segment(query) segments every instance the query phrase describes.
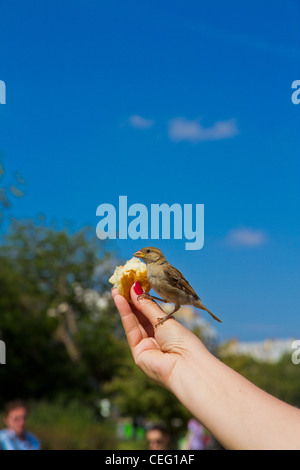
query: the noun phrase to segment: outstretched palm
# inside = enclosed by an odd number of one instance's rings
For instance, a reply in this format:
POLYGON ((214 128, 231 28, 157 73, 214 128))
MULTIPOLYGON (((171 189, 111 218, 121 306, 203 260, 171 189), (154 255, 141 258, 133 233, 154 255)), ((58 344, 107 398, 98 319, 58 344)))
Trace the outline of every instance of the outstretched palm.
POLYGON ((161 316, 161 310, 153 301, 146 299, 137 300, 137 296, 132 290, 132 303, 128 303, 126 299, 118 294, 117 289, 113 289, 112 293, 115 304, 120 314, 127 338, 130 347, 136 364, 152 379, 167 387, 170 376, 183 351, 181 336, 183 330, 188 331, 175 320, 169 320, 157 328, 153 326, 157 321, 157 317, 161 316))

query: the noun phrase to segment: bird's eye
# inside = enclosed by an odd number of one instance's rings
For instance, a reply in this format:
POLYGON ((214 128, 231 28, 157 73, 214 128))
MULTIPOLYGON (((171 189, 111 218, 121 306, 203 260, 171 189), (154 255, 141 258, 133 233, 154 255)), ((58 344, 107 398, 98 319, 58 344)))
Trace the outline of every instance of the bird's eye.
POLYGON ((149 253, 150 253, 150 249, 147 249, 146 252, 149 253))

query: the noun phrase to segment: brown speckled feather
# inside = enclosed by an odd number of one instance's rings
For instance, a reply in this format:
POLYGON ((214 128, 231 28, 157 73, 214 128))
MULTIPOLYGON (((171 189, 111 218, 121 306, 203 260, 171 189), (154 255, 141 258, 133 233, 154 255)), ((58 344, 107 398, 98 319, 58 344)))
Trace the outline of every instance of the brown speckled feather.
MULTIPOLYGON (((172 302, 175 304, 175 308, 173 312, 160 320, 156 326, 163 323, 175 313, 179 309, 181 305, 192 305, 197 308, 207 311, 213 318, 219 322, 222 321, 217 317, 206 307, 202 303, 199 297, 189 283, 178 269, 168 263, 162 252, 157 247, 144 247, 133 255, 141 259, 147 264, 147 276, 151 286, 156 293, 158 293, 164 302, 172 302)), ((162 300, 158 298, 151 296, 147 293, 147 297, 156 300, 162 300)))
POLYGON ((179 289, 195 297, 195 300, 200 299, 194 290, 179 270, 168 263, 165 265, 163 265, 165 275, 170 283, 175 286, 179 289))

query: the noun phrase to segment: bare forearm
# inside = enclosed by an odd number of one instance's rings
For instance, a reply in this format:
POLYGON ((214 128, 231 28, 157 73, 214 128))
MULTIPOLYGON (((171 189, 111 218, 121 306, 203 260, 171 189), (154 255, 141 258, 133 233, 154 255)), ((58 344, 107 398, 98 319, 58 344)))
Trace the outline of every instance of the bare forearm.
POLYGON ((129 344, 136 364, 152 379, 170 389, 201 423, 209 429, 216 438, 226 449, 300 449, 300 411, 282 402, 263 391, 224 364, 212 355, 198 338, 176 321, 170 320, 157 329, 154 326, 161 311, 151 300, 143 299, 140 303, 134 285, 131 290, 132 307, 114 288, 113 294, 116 305, 120 313, 129 344))
POLYGON ((260 389, 224 364, 207 351, 205 347, 199 342, 199 348, 180 361, 170 381, 172 390, 178 398, 213 434, 226 449, 300 449, 300 439, 299 435, 300 421, 300 411, 293 407, 279 400, 260 389))

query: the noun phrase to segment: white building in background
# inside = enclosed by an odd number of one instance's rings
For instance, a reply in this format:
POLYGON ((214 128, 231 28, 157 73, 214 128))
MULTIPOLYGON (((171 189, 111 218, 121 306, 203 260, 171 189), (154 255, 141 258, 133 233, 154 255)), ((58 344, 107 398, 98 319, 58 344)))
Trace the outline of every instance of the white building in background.
POLYGON ((263 341, 257 342, 240 342, 236 340, 232 340, 222 345, 222 355, 247 355, 259 360, 271 362, 276 362, 280 360, 283 355, 288 353, 292 355, 295 349, 292 345, 296 338, 288 338, 286 339, 267 339, 263 341))

